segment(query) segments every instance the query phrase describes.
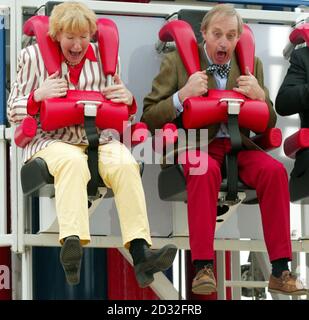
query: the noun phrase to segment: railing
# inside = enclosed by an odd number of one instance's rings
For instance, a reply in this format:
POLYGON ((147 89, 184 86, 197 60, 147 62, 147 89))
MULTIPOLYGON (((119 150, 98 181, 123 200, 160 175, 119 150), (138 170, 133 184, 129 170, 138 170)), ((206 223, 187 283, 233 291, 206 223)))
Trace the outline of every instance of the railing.
MULTIPOLYGON (((222 3, 230 3, 248 5, 248 4, 259 5, 269 6, 288 7, 297 7, 303 5, 307 6, 309 5, 309 1, 307 0, 302 1, 292 0, 235 0, 231 1, 227 0, 210 0, 211 1, 222 3)), ((209 1, 209 0, 205 0, 206 1, 210 2, 209 1)), ((202 1, 204 1, 203 0, 199 0, 202 1)))

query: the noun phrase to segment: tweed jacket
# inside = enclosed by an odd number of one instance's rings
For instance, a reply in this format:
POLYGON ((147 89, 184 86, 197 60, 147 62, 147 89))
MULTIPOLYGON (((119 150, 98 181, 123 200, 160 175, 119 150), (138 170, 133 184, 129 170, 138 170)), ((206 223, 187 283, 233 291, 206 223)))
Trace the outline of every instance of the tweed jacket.
MULTIPOLYGON (((177 50, 166 54, 162 61, 159 73, 154 79, 152 85, 152 90, 144 99, 144 106, 141 121, 146 122, 152 132, 156 129, 161 129, 166 122, 174 122, 178 127, 182 127, 181 114, 178 118, 173 103, 173 94, 183 87, 186 83, 188 79, 187 73, 177 50)), ((266 102, 269 108, 270 116, 268 126, 270 128, 275 126, 276 120, 276 115, 273 108, 272 102, 270 101, 268 89, 264 85, 263 69, 262 64, 259 58, 255 57, 254 70, 254 75, 257 79, 260 86, 264 89, 266 97, 266 102)), ((236 80, 240 75, 240 70, 234 53, 231 62, 231 69, 228 76, 226 89, 231 90, 237 86, 236 80)), ((248 149, 259 149, 249 138, 249 130, 241 129, 242 141, 244 146, 248 149)), ((201 70, 205 70, 208 66, 208 62, 202 42, 199 46, 199 53, 201 70)), ((208 144, 212 141, 219 129, 220 124, 207 126, 208 132, 208 144)), ((213 75, 208 75, 208 89, 216 89, 216 82, 213 75)))

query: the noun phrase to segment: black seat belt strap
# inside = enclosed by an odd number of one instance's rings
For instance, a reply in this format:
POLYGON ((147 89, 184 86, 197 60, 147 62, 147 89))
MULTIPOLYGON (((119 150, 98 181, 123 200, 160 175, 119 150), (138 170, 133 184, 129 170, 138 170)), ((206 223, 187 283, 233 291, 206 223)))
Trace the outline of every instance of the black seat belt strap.
POLYGON ((88 166, 90 171, 91 177, 90 181, 88 183, 87 188, 88 196, 96 196, 101 179, 99 174, 98 165, 98 157, 99 135, 95 123, 95 117, 85 116, 84 121, 84 126, 89 144, 88 151, 88 166))
POLYGON ((237 200, 238 186, 238 175, 237 156, 238 152, 242 149, 242 142, 239 129, 238 122, 238 115, 232 114, 228 114, 228 128, 230 136, 231 142, 231 150, 227 156, 227 191, 226 200, 233 201, 237 200))

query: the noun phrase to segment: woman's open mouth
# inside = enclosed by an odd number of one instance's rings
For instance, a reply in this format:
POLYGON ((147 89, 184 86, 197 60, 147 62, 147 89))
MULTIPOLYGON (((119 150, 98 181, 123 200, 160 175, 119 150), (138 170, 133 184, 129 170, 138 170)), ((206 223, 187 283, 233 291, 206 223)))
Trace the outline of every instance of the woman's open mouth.
POLYGON ((79 51, 78 52, 69 50, 68 53, 69 51, 69 57, 70 62, 78 62, 80 61, 82 57, 81 53, 83 52, 79 51))

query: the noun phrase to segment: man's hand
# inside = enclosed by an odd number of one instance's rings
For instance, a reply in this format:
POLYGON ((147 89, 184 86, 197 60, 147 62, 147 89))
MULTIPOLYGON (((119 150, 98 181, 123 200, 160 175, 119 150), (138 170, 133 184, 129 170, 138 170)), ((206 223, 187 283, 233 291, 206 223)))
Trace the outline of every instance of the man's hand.
POLYGON ((208 92, 208 77, 205 70, 202 71, 198 71, 191 75, 188 80, 184 87, 180 89, 178 94, 180 102, 183 103, 186 98, 197 96, 200 96, 208 92))
POLYGON ((264 90, 260 87, 257 80, 250 72, 248 67, 246 67, 246 75, 242 75, 236 80, 238 87, 239 88, 233 88, 233 90, 242 94, 253 100, 258 100, 265 101, 265 94, 264 90))
POLYGON ((133 96, 131 92, 127 89, 117 74, 115 74, 114 77, 114 84, 108 87, 105 87, 102 92, 106 98, 116 103, 123 103, 129 106, 131 106, 133 102, 133 96))
POLYGON ((61 97, 66 95, 67 93, 68 87, 67 80, 58 78, 59 73, 57 70, 56 72, 48 77, 42 84, 39 88, 34 91, 34 101, 39 102, 49 98, 61 97))

